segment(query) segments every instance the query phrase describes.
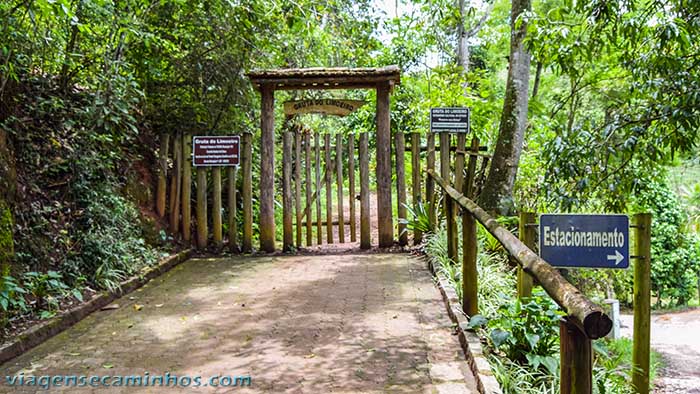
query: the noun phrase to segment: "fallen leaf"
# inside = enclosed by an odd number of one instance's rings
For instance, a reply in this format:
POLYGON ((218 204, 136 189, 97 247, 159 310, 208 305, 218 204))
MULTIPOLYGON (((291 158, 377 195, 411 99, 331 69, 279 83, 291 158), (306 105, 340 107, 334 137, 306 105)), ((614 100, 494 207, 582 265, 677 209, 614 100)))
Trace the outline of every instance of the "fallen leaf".
POLYGON ((134 304, 133 307, 135 311, 140 311, 142 308, 143 310, 143 306, 138 304, 134 304))
POLYGON ((113 364, 109 363, 105 363, 104 365, 103 363, 103 368, 108 369, 110 369, 114 367, 113 364))
POLYGON ((314 353, 310 353, 310 354, 304 356, 304 358, 309 359, 314 358, 316 355, 314 353))
POLYGON ((120 305, 118 304, 111 304, 106 306, 105 306, 100 309, 103 311, 119 309, 120 307, 120 305))
POLYGON ((68 355, 73 356, 79 356, 82 354, 75 352, 69 352, 68 355))
POLYGON ((161 308, 164 304, 156 304, 155 307, 157 308, 161 308))

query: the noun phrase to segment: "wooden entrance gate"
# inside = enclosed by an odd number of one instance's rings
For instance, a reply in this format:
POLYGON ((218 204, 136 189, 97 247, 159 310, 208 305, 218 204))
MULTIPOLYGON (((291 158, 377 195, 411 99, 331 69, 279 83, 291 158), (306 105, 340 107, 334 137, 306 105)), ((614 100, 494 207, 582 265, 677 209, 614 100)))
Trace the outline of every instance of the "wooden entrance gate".
MULTIPOLYGON (((276 249, 274 205, 275 187, 274 176, 275 170, 274 91, 279 90, 375 89, 377 93, 376 114, 377 121, 376 144, 376 173, 378 236, 379 247, 391 247, 394 242, 391 183, 392 179, 389 95, 395 85, 400 84, 400 70, 396 65, 382 68, 285 69, 256 71, 250 72, 248 76, 255 87, 261 94, 261 125, 260 154, 261 162, 260 185, 260 246, 263 251, 272 252, 276 249)), ((285 167, 283 184, 284 208, 285 206, 284 244, 285 248, 291 247, 291 190, 289 168, 285 167)), ((369 193, 367 189, 367 193, 361 193, 361 212, 363 207, 369 207, 369 193)), ((361 246, 370 247, 369 233, 361 232, 361 246)), ((361 184, 369 181, 367 170, 363 175, 362 166, 365 161, 360 160, 361 184)), ((361 228, 369 227, 369 211, 366 215, 361 215, 361 228)), ((324 142, 326 159, 330 153, 329 135, 324 142)), ((289 152, 292 144, 285 135, 285 152, 289 152)), ((344 225, 340 225, 338 229, 340 239, 344 238, 344 225)), ((360 138, 360 150, 367 143, 366 136, 360 138)), ((301 221, 297 213, 297 228, 301 228, 301 221)), ((337 201, 342 202, 342 186, 337 201)), ((342 144, 336 144, 336 149, 342 151, 342 144)), ((342 165, 342 160, 336 160, 336 166, 342 165)), ((331 221, 327 216, 326 224, 328 227, 331 221)), ((344 223, 344 218, 339 217, 339 223, 344 223)), ((342 171, 335 172, 342 178, 342 171)), ((295 149, 299 151, 300 141, 295 149)))

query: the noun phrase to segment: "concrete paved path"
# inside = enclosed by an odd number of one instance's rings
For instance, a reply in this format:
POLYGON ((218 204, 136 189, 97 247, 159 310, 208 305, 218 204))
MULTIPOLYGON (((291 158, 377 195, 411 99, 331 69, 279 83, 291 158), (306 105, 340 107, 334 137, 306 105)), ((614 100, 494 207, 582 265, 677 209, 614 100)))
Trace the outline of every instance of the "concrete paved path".
POLYGON ((26 383, 33 377, 71 375, 83 380, 87 387, 65 387, 68 377, 57 388, 53 381, 49 393, 173 393, 177 392, 254 393, 476 393, 474 381, 465 361, 438 291, 422 261, 405 255, 379 255, 375 254, 211 259, 193 259, 120 300, 118 309, 96 312, 70 329, 20 357, 0 367, 0 393, 48 392, 36 386, 10 386, 6 379, 11 376, 23 377, 26 383), (167 374, 185 383, 192 379, 188 388, 158 387, 158 377, 167 374), (150 387, 114 387, 118 384, 135 383, 120 375, 153 378, 150 387), (108 376, 110 387, 90 387, 91 376, 108 376), (197 376, 201 376, 200 387, 195 388, 197 376), (250 385, 247 381, 234 378, 250 376, 250 385), (219 387, 236 383, 236 387, 219 387))

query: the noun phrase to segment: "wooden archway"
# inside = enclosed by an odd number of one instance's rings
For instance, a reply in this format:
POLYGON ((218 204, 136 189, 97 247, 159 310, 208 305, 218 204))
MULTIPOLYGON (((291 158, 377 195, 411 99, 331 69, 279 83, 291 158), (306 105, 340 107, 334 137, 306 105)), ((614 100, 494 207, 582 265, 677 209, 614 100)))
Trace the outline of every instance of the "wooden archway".
POLYGON ((398 66, 393 65, 381 68, 317 68, 295 69, 257 70, 247 74, 254 86, 261 94, 261 141, 260 208, 260 244, 262 251, 275 252, 274 187, 275 150, 274 127, 274 91, 279 90, 318 90, 341 89, 376 89, 377 96, 376 109, 377 126, 376 159, 377 200, 379 247, 392 247, 394 240, 393 229, 391 182, 392 175, 391 158, 390 103, 389 95, 394 86, 400 84, 400 70, 398 66))

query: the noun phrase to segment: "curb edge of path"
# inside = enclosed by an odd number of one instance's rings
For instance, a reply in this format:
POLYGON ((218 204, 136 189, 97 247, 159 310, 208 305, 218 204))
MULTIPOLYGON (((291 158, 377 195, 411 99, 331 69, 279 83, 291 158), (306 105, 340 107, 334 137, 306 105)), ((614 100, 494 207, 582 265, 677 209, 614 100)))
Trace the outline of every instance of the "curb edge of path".
POLYGON ((162 259, 155 265, 147 268, 135 276, 122 282, 119 290, 112 292, 100 292, 88 301, 61 313, 57 316, 41 324, 31 327, 17 335, 14 339, 0 347, 0 365, 24 353, 74 325, 93 312, 106 306, 113 301, 126 295, 141 287, 153 279, 167 272, 176 266, 190 258, 194 253, 194 249, 187 249, 162 259))
POLYGON ((476 381, 478 391, 482 394, 503 394, 502 390, 498 382, 494 376, 489 363, 483 353, 483 348, 479 337, 472 332, 467 330, 468 324, 468 319, 459 307, 459 302, 457 294, 455 290, 444 275, 435 269, 432 263, 429 259, 425 259, 429 269, 436 281, 451 320, 458 328, 458 338, 467 361, 476 381))

